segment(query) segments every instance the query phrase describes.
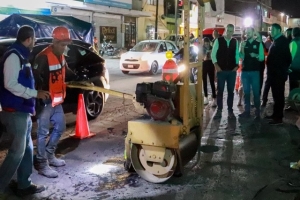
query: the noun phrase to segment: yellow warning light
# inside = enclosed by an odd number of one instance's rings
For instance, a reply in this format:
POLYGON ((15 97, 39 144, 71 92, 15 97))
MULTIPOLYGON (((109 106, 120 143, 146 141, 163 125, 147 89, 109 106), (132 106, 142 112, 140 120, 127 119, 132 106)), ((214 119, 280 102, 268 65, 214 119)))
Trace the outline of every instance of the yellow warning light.
POLYGON ((173 54, 172 51, 167 51, 166 54, 166 58, 168 59, 172 59, 173 58, 173 54))

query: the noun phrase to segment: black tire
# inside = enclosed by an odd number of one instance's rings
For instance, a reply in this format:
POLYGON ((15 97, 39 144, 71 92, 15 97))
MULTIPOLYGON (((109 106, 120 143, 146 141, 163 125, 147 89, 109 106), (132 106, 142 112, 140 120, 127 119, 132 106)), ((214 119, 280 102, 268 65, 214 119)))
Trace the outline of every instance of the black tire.
POLYGON ((158 65, 157 61, 153 61, 151 65, 151 68, 149 72, 152 76, 153 75, 157 74, 159 66, 158 65))
MULTIPOLYGON (((104 107, 104 100, 105 102, 104 94, 100 92, 95 91, 91 91, 85 90, 83 93, 85 102, 86 112, 88 120, 92 120, 97 118, 102 112, 104 107)), ((99 87, 103 87, 103 85, 98 76, 93 79, 96 79, 97 77, 97 80, 91 80, 91 81, 94 85, 99 87)))
POLYGON ((126 71, 122 70, 122 73, 125 74, 129 74, 129 71, 126 71))

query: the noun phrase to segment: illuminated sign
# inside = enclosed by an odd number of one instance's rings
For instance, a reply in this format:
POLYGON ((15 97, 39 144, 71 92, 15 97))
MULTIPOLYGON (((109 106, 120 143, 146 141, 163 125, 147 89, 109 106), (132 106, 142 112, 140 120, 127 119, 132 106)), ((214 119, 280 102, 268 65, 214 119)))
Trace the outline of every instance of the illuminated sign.
POLYGON ((114 7, 122 8, 127 9, 132 9, 132 0, 84 0, 85 3, 95 4, 107 6, 114 7))
POLYGON ((106 41, 106 42, 110 42, 111 41, 113 43, 117 43, 117 27, 105 26, 100 26, 100 41, 102 42, 105 37, 106 41))
POLYGON ((51 15, 51 10, 49 9, 31 9, 33 10, 25 9, 9 7, 0 7, 0 14, 6 15, 19 14, 28 14, 45 15, 51 15))

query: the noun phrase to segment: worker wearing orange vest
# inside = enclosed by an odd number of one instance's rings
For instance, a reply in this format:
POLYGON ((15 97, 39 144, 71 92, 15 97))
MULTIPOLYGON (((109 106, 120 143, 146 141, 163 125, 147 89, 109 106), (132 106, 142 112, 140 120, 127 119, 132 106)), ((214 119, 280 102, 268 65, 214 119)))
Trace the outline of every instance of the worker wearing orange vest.
POLYGON ((49 178, 55 178, 59 175, 56 171, 49 166, 61 167, 65 165, 65 161, 61 159, 56 158, 54 153, 60 138, 66 128, 64 112, 61 104, 63 103, 66 95, 66 88, 65 81, 66 73, 68 73, 67 77, 74 78, 77 76, 68 67, 64 55, 67 45, 71 43, 70 33, 66 27, 56 27, 53 31, 52 35, 53 37, 53 43, 47 47, 37 55, 33 68, 37 89, 42 89, 50 92, 52 98, 47 101, 43 101, 37 102, 37 122, 38 126, 37 133, 37 152, 34 158, 34 166, 38 173, 49 178), (53 128, 49 141, 45 143, 49 133, 49 125, 51 121, 53 128))

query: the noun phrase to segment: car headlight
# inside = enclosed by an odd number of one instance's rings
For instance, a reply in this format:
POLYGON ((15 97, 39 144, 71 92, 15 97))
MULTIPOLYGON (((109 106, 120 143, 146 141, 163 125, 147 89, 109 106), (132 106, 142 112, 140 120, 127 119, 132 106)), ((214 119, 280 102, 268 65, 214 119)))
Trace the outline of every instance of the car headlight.
POLYGON ((182 72, 185 71, 186 68, 184 64, 180 65, 179 65, 177 69, 180 74, 182 72))

